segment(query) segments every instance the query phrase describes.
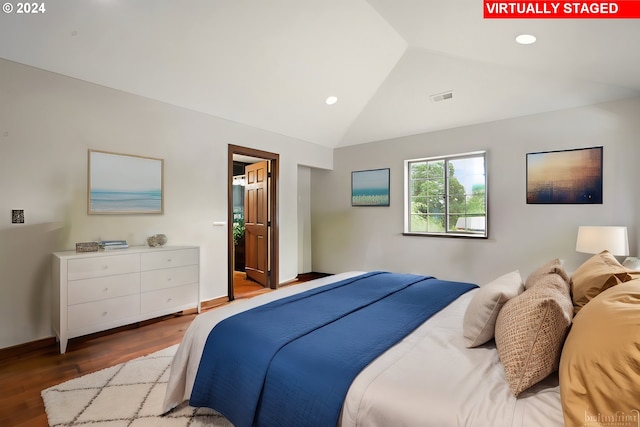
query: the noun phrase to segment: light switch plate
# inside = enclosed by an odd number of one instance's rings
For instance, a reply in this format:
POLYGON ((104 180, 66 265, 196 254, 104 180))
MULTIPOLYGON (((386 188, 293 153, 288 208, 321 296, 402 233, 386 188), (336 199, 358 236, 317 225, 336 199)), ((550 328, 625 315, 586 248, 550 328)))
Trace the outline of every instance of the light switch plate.
POLYGON ((20 224, 24 223, 24 210, 20 209, 21 210, 12 210, 12 223, 15 224, 20 224))

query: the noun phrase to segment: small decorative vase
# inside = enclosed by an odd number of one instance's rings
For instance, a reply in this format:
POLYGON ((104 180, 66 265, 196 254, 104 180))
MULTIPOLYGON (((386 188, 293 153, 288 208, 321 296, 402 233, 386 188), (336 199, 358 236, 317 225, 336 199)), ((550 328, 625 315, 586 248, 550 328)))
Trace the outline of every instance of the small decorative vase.
POLYGON ((157 234, 147 238, 147 244, 151 247, 155 247, 162 246, 167 243, 168 240, 165 234, 157 234))
POLYGON ((166 244, 168 240, 166 235, 164 234, 156 234, 155 236, 157 241, 160 246, 162 246, 166 244))

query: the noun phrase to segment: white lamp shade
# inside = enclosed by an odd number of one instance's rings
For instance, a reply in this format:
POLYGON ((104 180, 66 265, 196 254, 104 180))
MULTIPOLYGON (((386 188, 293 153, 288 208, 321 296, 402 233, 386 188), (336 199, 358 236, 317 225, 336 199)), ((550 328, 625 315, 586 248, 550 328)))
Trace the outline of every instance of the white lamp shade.
POLYGON ((629 251, 627 231, 627 227, 617 226, 579 226, 576 245, 576 251, 586 253, 594 254, 599 253, 605 250, 609 251, 613 256, 625 256, 629 255, 629 251))

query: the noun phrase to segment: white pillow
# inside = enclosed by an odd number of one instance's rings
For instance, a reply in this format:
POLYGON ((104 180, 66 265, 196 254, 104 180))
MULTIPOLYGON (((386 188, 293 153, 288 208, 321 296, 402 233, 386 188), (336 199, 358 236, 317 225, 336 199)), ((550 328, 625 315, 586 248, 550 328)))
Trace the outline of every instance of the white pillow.
POLYGON ((463 333, 467 348, 476 347, 489 341, 494 337, 496 320, 500 310, 505 303, 510 299, 515 297, 524 291, 524 285, 518 269, 517 270, 506 274, 480 287, 470 302, 466 310, 463 323, 463 333))

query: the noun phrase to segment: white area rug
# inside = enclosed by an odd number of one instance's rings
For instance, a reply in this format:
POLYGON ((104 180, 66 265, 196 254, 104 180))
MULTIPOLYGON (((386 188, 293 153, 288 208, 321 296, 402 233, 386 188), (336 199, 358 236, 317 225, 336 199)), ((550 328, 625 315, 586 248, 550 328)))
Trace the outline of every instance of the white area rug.
POLYGON ((163 416, 161 410, 172 359, 177 349, 176 345, 155 353, 109 368, 71 380, 42 391, 42 395, 50 426, 55 427, 80 426, 127 427, 229 426, 233 425, 217 412, 207 409, 197 409, 189 406, 185 403, 163 416))

